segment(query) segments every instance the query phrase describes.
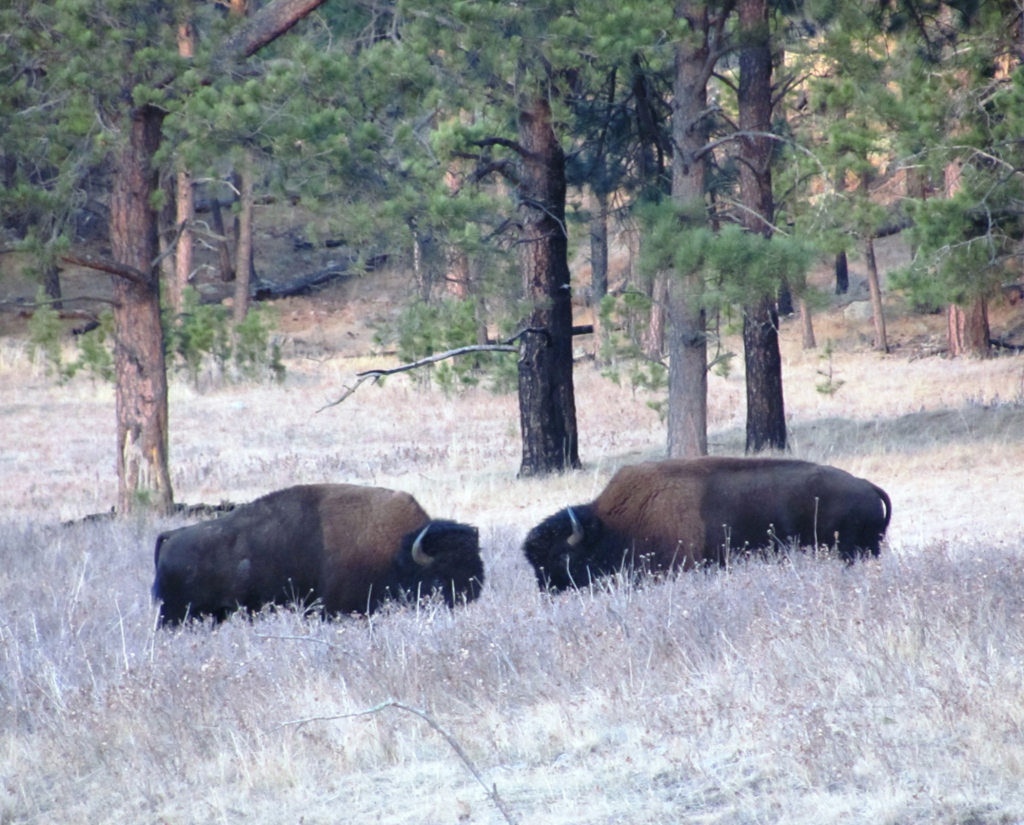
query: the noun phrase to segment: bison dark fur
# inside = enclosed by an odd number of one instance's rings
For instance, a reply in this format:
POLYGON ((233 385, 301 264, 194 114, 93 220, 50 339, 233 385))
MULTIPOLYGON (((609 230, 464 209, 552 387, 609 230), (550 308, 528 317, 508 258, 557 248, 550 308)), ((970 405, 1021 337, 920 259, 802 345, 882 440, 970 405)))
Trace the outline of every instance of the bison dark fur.
POLYGON ((214 520, 162 533, 156 540, 153 596, 161 602, 161 622, 175 625, 190 617, 211 616, 220 622, 239 607, 253 612, 268 604, 317 603, 326 614, 374 611, 387 598, 417 597, 439 592, 449 606, 477 598, 485 578, 476 527, 450 521, 432 520, 411 495, 381 488, 323 484, 291 487, 270 494, 214 520))
POLYGON ((880 487, 839 469, 796 460, 705 457, 646 463, 621 468, 594 502, 560 511, 532 529, 525 539, 524 552, 542 588, 558 590, 586 585, 594 579, 623 569, 657 571, 728 561, 729 555, 792 541, 804 546, 833 546, 848 562, 863 554, 877 556, 892 513, 890 498, 880 487))

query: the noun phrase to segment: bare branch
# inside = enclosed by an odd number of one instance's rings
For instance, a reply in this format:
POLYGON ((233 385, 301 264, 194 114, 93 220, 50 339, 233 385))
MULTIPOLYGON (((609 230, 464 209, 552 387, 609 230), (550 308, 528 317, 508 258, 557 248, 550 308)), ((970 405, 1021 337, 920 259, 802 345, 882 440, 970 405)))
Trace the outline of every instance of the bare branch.
POLYGON ((482 345, 469 345, 430 356, 421 360, 389 369, 383 369, 373 370, 357 373, 357 377, 365 378, 386 376, 403 372, 460 355, 472 352, 496 351, 501 352, 518 352, 518 347, 505 344, 484 344, 482 345))
POLYGON ((375 714, 389 708, 394 708, 408 712, 418 717, 443 738, 455 752, 495 805, 509 825, 516 825, 516 820, 499 795, 495 784, 488 787, 479 770, 454 735, 441 726, 427 711, 411 706, 394 699, 388 699, 368 709, 347 714, 313 717, 283 723, 268 731, 268 734, 289 726, 299 726, 318 721, 332 721, 375 714))
POLYGON ((117 301, 102 297, 84 296, 78 296, 74 297, 65 297, 57 298, 41 301, 0 301, 0 311, 11 311, 32 310, 60 302, 64 303, 81 302, 91 302, 104 303, 116 307, 120 305, 117 301))
POLYGON ((137 284, 147 286, 151 285, 151 279, 141 272, 133 267, 103 258, 98 258, 91 255, 77 255, 72 253, 60 256, 62 260, 68 263, 107 273, 124 278, 137 284))
POLYGON ((155 259, 151 265, 154 269, 166 258, 174 252, 186 228, 189 228, 186 221, 182 221, 176 227, 174 238, 168 243, 166 249, 155 259))
POLYGON ((544 328, 531 327, 523 329, 502 343, 470 345, 453 349, 413 362, 388 369, 378 369, 361 372, 355 376, 359 379, 352 387, 346 387, 344 392, 338 399, 323 406, 317 412, 340 404, 354 393, 362 383, 368 380, 375 381, 382 377, 408 371, 467 353, 478 352, 518 352, 519 348, 513 344, 525 335, 531 333, 544 335, 550 344, 550 332, 544 328))
POLYGON ((379 376, 362 375, 353 386, 347 387, 340 397, 334 401, 326 404, 315 412, 318 413, 331 407, 336 406, 343 402, 357 390, 360 385, 366 381, 372 379, 375 383, 379 376))

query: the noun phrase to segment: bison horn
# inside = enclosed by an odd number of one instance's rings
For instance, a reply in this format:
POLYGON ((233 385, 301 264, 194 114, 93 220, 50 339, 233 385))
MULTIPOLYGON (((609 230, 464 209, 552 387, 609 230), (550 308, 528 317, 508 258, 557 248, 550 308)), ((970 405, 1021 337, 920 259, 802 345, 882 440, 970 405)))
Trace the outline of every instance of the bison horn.
POLYGON ((434 559, 423 551, 421 546, 422 540, 429 529, 430 524, 428 523, 414 541, 411 552, 412 558, 415 563, 421 566, 428 566, 433 563, 434 559))
POLYGON ((568 506, 567 511, 573 527, 573 532, 567 540, 568 546, 575 547, 584 537, 584 532, 572 508, 568 506))

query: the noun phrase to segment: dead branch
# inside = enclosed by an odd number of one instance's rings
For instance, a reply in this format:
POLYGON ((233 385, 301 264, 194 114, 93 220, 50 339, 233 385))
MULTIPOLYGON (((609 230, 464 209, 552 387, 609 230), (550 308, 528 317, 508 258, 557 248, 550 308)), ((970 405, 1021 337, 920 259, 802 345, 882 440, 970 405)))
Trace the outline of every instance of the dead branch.
POLYGON ((103 258, 99 258, 91 255, 66 254, 61 256, 62 260, 70 264, 105 272, 128 280, 139 285, 150 286, 150 280, 141 272, 133 267, 103 258))
POLYGON ((395 708, 416 715, 425 722, 447 742, 480 785, 510 825, 516 825, 516 820, 499 795, 495 784, 488 786, 478 769, 454 735, 441 726, 427 711, 411 706, 394 699, 388 699, 368 709, 351 713, 327 716, 311 717, 283 723, 268 731, 268 734, 289 726, 299 726, 318 721, 333 721, 378 713, 388 708, 395 708))
MULTIPOLYGON (((94 302, 108 304, 115 307, 120 306, 117 301, 102 297, 94 296, 77 296, 56 298, 40 301, 30 301, 17 299, 13 301, 0 301, 0 311, 17 312, 27 312, 59 302, 67 303, 82 302, 94 302)), ((72 312, 62 313, 62 317, 72 318, 77 316, 72 312)))
POLYGON ((377 378, 410 370, 471 352, 484 352, 488 351, 505 352, 518 352, 518 347, 508 344, 485 344, 481 345, 469 345, 430 356, 421 360, 389 369, 378 369, 357 373, 357 377, 372 377, 377 378))
POLYGON ((380 376, 361 376, 352 387, 345 387, 344 391, 340 397, 334 401, 326 404, 316 411, 318 413, 331 407, 339 405, 355 392, 362 383, 372 378, 374 383, 380 376))
POLYGON ((534 333, 544 335, 550 343, 550 333, 545 329, 532 327, 523 329, 502 343, 473 345, 456 348, 442 353, 436 354, 420 360, 388 369, 378 369, 361 372, 355 375, 358 379, 353 386, 345 388, 341 396, 333 402, 329 402, 315 412, 320 412, 341 403, 353 394, 361 384, 368 380, 375 382, 382 377, 408 371, 460 355, 473 352, 518 352, 519 348, 513 345, 526 334, 534 333))

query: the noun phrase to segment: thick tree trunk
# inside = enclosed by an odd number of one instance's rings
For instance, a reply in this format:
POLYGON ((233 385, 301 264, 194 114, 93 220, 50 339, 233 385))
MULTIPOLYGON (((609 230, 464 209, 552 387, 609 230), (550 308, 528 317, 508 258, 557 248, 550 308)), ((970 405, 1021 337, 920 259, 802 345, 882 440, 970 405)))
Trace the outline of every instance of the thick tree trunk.
MULTIPOLYGON (((770 133, 772 126, 772 61, 767 0, 739 0, 739 19, 741 47, 738 98, 740 132, 747 133, 740 141, 739 170, 743 223, 749 232, 771 237, 774 217, 771 169, 772 139, 754 133, 770 133)), ((746 372, 747 417, 746 422, 746 453, 768 449, 785 450, 787 442, 778 333, 778 313, 774 295, 759 295, 744 307, 743 335, 746 372)))
POLYGON ((987 309, 987 303, 984 298, 978 298, 967 309, 952 304, 947 311, 949 355, 955 357, 967 355, 986 359, 990 354, 990 330, 987 309))
POLYGON ((524 152, 518 198, 524 214, 520 234, 520 259, 526 299, 534 306, 526 326, 541 331, 524 335, 519 364, 519 397, 523 450, 520 476, 540 475, 579 467, 572 359, 572 311, 565 222, 565 157, 553 129, 549 101, 540 97, 529 100, 520 112, 519 141, 524 152))
MULTIPOLYGON (((974 300, 970 306, 965 308, 952 303, 947 310, 947 339, 949 355, 953 357, 969 355, 986 359, 990 353, 990 332, 986 299, 982 296, 974 300)), ((944 172, 944 193, 946 198, 952 198, 963 186, 962 176, 963 163, 958 159, 946 165, 944 172)))
POLYGON ((787 438, 783 399, 781 369, 781 356, 778 344, 778 318, 772 296, 764 296, 758 306, 749 305, 745 308, 743 334, 745 356, 747 413, 746 430, 746 453, 759 452, 767 449, 784 450, 787 445, 787 438))
MULTIPOLYGON (((675 148, 672 170, 672 200, 685 216, 682 230, 703 225, 706 219, 704 153, 707 142, 707 84, 713 64, 708 47, 709 21, 708 8, 702 3, 682 0, 675 13, 686 20, 692 34, 676 44, 672 131, 675 148)), ((669 383, 667 429, 667 448, 669 457, 693 457, 707 454, 707 347, 705 314, 702 306, 703 274, 699 271, 674 274, 670 280, 667 309, 669 332, 669 383)))
POLYGON ((169 513, 173 500, 168 464, 168 407, 166 374, 160 312, 159 280, 152 264, 158 253, 156 216, 149 202, 158 181, 151 162, 159 145, 163 114, 155 108, 145 107, 134 110, 127 125, 128 141, 115 155, 113 182, 110 201, 112 253, 116 262, 134 271, 138 277, 114 277, 114 300, 117 439, 118 513, 124 515, 140 504, 148 504, 161 513, 169 513))

